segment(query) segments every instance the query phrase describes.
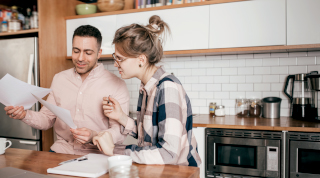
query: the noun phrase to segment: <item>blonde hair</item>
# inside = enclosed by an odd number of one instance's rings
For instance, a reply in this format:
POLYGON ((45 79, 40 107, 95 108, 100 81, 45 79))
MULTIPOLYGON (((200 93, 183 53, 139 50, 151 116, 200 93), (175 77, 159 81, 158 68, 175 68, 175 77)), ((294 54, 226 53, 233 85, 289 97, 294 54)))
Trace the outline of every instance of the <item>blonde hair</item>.
POLYGON ((121 54, 127 57, 133 57, 135 58, 142 54, 143 54, 147 57, 149 65, 153 65, 157 63, 162 59, 163 53, 162 40, 161 36, 166 30, 170 35, 170 30, 168 24, 162 21, 160 17, 154 14, 149 20, 149 24, 145 26, 137 24, 133 24, 119 28, 116 32, 112 43, 115 44, 116 48, 119 52, 121 54))

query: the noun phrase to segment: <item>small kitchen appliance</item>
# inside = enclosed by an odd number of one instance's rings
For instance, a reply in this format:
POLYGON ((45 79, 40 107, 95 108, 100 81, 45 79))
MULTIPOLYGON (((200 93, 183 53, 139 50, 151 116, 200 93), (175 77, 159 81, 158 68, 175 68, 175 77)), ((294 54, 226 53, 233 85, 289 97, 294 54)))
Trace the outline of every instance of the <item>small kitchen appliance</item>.
POLYGON ((291 108, 291 114, 292 118, 296 119, 307 120, 319 120, 318 116, 317 105, 318 104, 317 99, 317 91, 320 91, 319 82, 317 87, 316 85, 320 77, 320 76, 317 71, 313 71, 309 73, 308 73, 289 75, 286 80, 285 89, 284 87, 284 92, 288 97, 290 100, 291 105, 290 110, 291 108), (291 85, 291 93, 290 95, 287 91, 289 85, 291 85), (292 83, 288 82, 292 79, 292 83), (312 86, 312 82, 314 86, 313 88, 312 86))
POLYGON ((280 108, 282 99, 278 97, 265 97, 267 98, 263 98, 261 104, 262 102, 262 117, 267 118, 272 118, 270 119, 276 118, 280 118, 280 108))

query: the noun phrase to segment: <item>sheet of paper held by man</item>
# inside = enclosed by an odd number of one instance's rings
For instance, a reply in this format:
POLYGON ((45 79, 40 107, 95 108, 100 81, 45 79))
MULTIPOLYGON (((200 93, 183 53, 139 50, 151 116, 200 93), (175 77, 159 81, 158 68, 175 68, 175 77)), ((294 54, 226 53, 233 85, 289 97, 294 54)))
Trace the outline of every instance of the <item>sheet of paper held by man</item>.
POLYGON ((70 112, 69 110, 51 104, 46 101, 45 101, 38 97, 34 94, 32 94, 39 102, 47 108, 59 118, 71 128, 74 129, 78 128, 77 127, 74 123, 70 112))
POLYGON ((33 97, 31 93, 33 93, 39 97, 43 98, 45 96, 52 90, 35 86, 24 82, 14 77, 9 74, 6 74, 0 81, 0 101, 3 105, 8 106, 23 106, 25 110, 26 109, 30 109, 37 101, 37 99, 33 97))

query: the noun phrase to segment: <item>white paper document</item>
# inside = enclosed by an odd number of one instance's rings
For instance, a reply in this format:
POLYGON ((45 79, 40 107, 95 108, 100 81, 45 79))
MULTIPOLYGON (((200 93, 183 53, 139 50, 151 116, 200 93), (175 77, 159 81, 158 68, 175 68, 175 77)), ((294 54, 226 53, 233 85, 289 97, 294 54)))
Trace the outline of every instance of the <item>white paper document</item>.
POLYGON ((32 94, 39 102, 47 108, 59 118, 71 128, 75 129, 78 127, 74 124, 70 111, 66 109, 65 109, 49 103, 46 101, 45 101, 38 97, 34 94, 32 94))
POLYGON ((64 164, 63 165, 52 168, 47 169, 47 173, 58 174, 74 176, 87 177, 98 177, 108 172, 108 156, 101 154, 93 154, 91 153, 85 156, 89 159, 88 160, 80 161, 76 161, 64 164))
POLYGON ((6 74, 0 81, 0 101, 3 105, 8 106, 23 106, 25 110, 26 109, 30 109, 37 101, 37 99, 33 97, 31 93, 33 93, 37 96, 41 98, 42 98, 48 94, 51 90, 52 89, 49 89, 43 88, 28 84, 20 80, 15 78, 9 74, 6 74))

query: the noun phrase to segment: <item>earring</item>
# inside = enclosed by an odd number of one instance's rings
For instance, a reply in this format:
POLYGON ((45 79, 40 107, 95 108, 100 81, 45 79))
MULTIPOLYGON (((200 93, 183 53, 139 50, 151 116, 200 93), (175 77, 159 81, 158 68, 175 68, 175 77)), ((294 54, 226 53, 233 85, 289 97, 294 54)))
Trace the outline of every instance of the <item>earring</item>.
POLYGON ((140 65, 139 63, 139 67, 142 67, 141 63, 140 65))

